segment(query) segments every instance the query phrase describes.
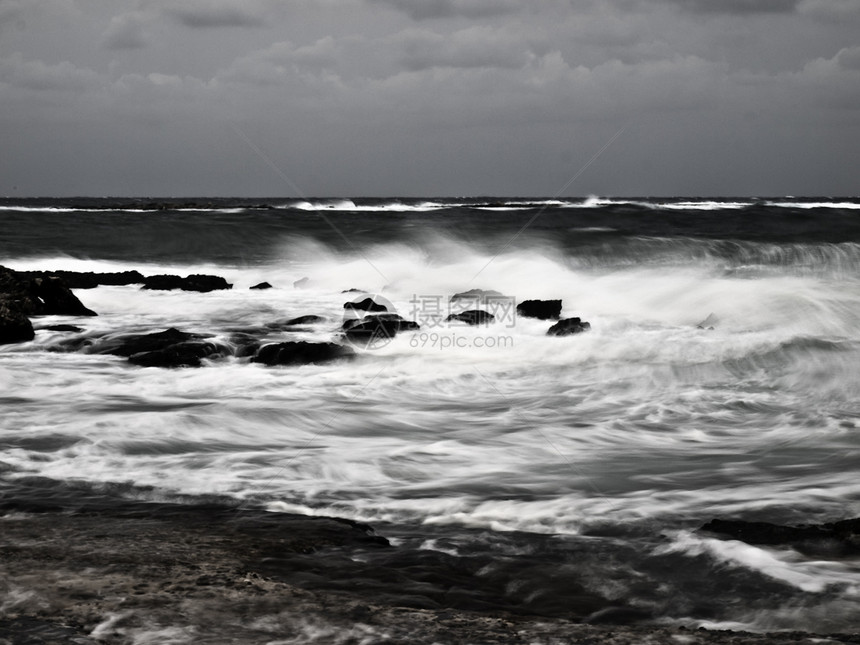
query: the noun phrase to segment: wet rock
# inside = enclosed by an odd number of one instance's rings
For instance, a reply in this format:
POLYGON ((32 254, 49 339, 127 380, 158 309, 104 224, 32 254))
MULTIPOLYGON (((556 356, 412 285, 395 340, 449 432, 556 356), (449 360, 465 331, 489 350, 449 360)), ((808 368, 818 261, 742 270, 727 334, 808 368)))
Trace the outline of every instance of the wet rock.
POLYGON ((177 290, 201 292, 210 292, 216 290, 226 290, 232 288, 232 284, 226 282, 223 277, 203 274, 194 274, 183 278, 178 275, 153 275, 144 279, 142 288, 148 290, 177 290))
POLYGON ((203 339, 204 336, 183 332, 172 327, 164 331, 147 334, 139 334, 125 335, 93 343, 90 353, 107 354, 130 357, 136 354, 161 351, 175 345, 203 339))
POLYGON ((559 336, 565 336, 584 332, 590 330, 590 323, 581 321, 580 317, 574 317, 561 320, 549 328, 546 335, 559 336))
POLYGON ((525 317, 536 318, 542 320, 559 319, 562 306, 562 300, 526 300, 517 305, 517 314, 525 317))
POLYGON ((250 287, 251 290, 264 290, 273 288, 271 284, 267 282, 263 282, 259 283, 250 287))
POLYGON ((341 325, 345 336, 351 343, 366 346, 394 338, 397 333, 404 331, 412 331, 420 329, 420 325, 416 322, 407 320, 395 313, 384 313, 346 321, 341 325))
POLYGON ((134 354, 129 357, 129 362, 138 366, 170 368, 187 367, 201 367, 202 359, 219 357, 227 355, 231 352, 225 347, 216 343, 208 342, 181 342, 162 349, 134 354))
POLYGON ((470 325, 475 325, 488 324, 495 320, 495 316, 484 310, 468 310, 466 311, 450 315, 446 318, 446 322, 455 321, 465 322, 470 325))
POLYGON ((251 361, 271 366, 278 365, 299 365, 324 363, 339 359, 346 359, 354 357, 354 352, 351 348, 335 343, 316 343, 300 341, 296 342, 288 342, 265 345, 259 349, 251 361))
POLYGON ((7 344, 23 342, 31 340, 36 336, 32 325, 28 317, 24 315, 21 311, 1 300, 0 301, 0 344, 7 344))
POLYGON ((367 297, 362 300, 344 303, 343 308, 348 309, 375 312, 388 312, 388 306, 376 302, 372 297, 367 297))
POLYGON ((763 522, 714 519, 702 526, 700 530, 731 538, 751 544, 762 545, 781 545, 790 546, 803 553, 820 556, 834 556, 841 557, 860 553, 860 517, 832 523, 791 526, 786 526, 763 522))

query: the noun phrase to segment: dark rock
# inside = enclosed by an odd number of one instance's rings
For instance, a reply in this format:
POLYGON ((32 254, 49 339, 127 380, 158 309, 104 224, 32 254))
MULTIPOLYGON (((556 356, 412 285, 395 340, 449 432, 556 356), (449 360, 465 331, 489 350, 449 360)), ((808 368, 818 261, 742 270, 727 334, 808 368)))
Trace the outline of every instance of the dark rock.
POLYGON ((165 331, 147 334, 126 335, 106 340, 93 345, 90 353, 108 354, 129 357, 140 353, 160 351, 181 343, 186 343, 190 341, 201 340, 204 336, 183 332, 174 328, 170 328, 165 331))
POLYGON ((388 310, 387 306, 376 302, 373 298, 368 297, 362 300, 344 303, 343 308, 346 309, 358 310, 374 312, 387 312, 388 310))
POLYGON ((232 284, 227 283, 223 277, 201 274, 194 274, 183 278, 176 275, 156 275, 145 278, 143 284, 143 289, 152 290, 177 290, 201 292, 210 292, 214 290, 224 290, 232 288, 232 284))
POLYGON ((367 346, 379 342, 389 340, 402 331, 411 331, 421 329, 418 323, 404 319, 399 314, 385 313, 346 321, 342 325, 345 337, 352 343, 367 346))
POLYGON ((269 289, 273 288, 271 284, 267 282, 262 282, 260 283, 250 287, 250 289, 255 290, 262 290, 269 289))
POLYGON ((563 336, 575 334, 590 330, 591 326, 588 322, 584 322, 578 317, 562 319, 547 330, 547 335, 558 336, 563 336))
POLYGON ((542 320, 559 319, 562 306, 562 300, 526 300, 517 305, 517 313, 521 316, 535 318, 542 320))
POLYGON ((753 522, 738 520, 725 520, 715 519, 702 526, 700 530, 725 536, 751 544, 766 545, 783 545, 790 546, 801 552, 821 556, 841 556, 860 554, 860 518, 856 518, 832 523, 794 526, 786 526, 763 522, 753 522))
POLYGON ((96 316, 97 314, 84 306, 65 284, 61 278, 55 277, 46 277, 44 278, 36 278, 33 282, 35 293, 44 303, 43 314, 50 315, 96 316))
POLYGON ((43 327, 38 327, 41 329, 57 332, 69 332, 78 333, 83 331, 83 328, 74 325, 66 324, 60 324, 56 325, 51 325, 43 327))
POLYGON ((210 342, 184 342, 171 345, 163 349, 138 353, 129 357, 129 362, 140 366, 173 368, 178 367, 200 367, 202 359, 223 356, 230 353, 228 349, 218 344, 210 342))
POLYGON ((26 316, 35 315, 54 315, 93 316, 98 315, 84 306, 61 278, 52 275, 17 272, 0 266, 0 296, 9 308, 26 316))
POLYGON ((474 325, 487 324, 495 320, 495 316, 484 310, 469 310, 462 312, 450 315, 446 318, 446 322, 455 321, 459 321, 464 322, 470 325, 474 325))
POLYGON ((124 286, 132 284, 143 284, 145 277, 137 271, 111 272, 98 272, 52 271, 54 272, 31 272, 31 275, 44 277, 50 275, 61 277, 70 289, 91 289, 102 285, 111 286, 124 286))
POLYGON ((270 366, 277 365, 300 365, 316 363, 323 363, 343 358, 350 358, 354 356, 354 352, 351 348, 334 343, 316 343, 300 341, 265 345, 261 347, 253 358, 252 362, 265 364, 270 366))
POLYGON ((0 299, 0 344, 6 344, 30 341, 35 337, 35 332, 29 319, 21 311, 0 299))
POLYGON ((314 324, 325 322, 327 318, 315 315, 305 315, 294 318, 288 320, 283 323, 283 326, 290 326, 314 324))
POLYGON ((355 288, 352 288, 341 291, 341 293, 366 293, 366 290, 359 289, 355 288))

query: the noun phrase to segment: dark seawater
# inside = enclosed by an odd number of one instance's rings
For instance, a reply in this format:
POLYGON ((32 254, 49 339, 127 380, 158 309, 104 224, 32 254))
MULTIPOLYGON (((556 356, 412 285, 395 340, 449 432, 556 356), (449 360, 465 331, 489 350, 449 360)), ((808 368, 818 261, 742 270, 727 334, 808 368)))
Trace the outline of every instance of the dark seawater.
POLYGON ((145 274, 217 273, 235 285, 232 290, 203 293, 144 291, 133 285, 76 292, 98 318, 35 318, 35 341, 0 347, 0 479, 7 488, 34 476, 52 479, 61 506, 64 484, 123 487, 129 497, 185 501, 212 497, 282 511, 338 516, 368 522, 401 549, 486 562, 485 575, 508 576, 513 594, 538 615, 557 616, 571 580, 659 623, 755 630, 801 629, 821 632, 860 631, 860 562, 854 557, 802 554, 787 547, 754 546, 696 531, 713 517, 793 524, 830 522, 860 515, 860 198, 589 199, 10 199, 0 199, 0 264, 16 270, 139 271, 145 274), (423 328, 361 353, 356 361, 273 369, 232 357, 194 369, 138 368, 117 357, 55 350, 65 339, 176 328, 228 340, 233 333, 304 314, 324 315, 329 322, 290 332, 273 326, 268 340, 336 340, 350 287, 380 294, 423 328), (505 314, 481 328, 443 322, 453 294, 475 288, 497 290, 513 300, 563 299, 563 317, 579 316, 593 327, 586 335, 546 337, 547 322, 505 314), (59 322, 84 327, 78 334, 43 329, 59 322), (248 290, 262 280, 276 287, 265 292, 248 290))

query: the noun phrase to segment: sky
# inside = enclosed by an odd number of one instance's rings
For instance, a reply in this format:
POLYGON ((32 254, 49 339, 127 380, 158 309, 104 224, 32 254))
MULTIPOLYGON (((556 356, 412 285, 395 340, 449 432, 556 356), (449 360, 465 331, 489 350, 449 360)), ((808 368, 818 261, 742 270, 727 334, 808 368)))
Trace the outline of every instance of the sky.
POLYGON ((0 196, 562 196, 697 196, 860 195, 860 0, 77 0, 0 0, 0 196))

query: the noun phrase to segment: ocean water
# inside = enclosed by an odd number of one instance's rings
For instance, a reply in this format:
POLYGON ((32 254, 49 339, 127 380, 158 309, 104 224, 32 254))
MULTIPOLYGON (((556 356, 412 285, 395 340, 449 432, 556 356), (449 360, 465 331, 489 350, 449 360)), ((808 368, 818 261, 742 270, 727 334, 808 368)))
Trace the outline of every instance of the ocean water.
POLYGON ((589 589, 641 610, 655 622, 754 630, 799 629, 828 632, 860 630, 860 560, 842 557, 804 556, 786 547, 753 546, 696 531, 713 517, 795 524, 860 517, 860 198, 606 199, 576 199, 10 199, 0 200, 0 264, 16 270, 139 271, 145 275, 209 273, 224 276, 234 289, 207 293, 144 291, 135 285, 76 291, 98 318, 35 318, 35 341, 0 347, 0 478, 8 482, 36 475, 61 482, 128 486, 128 496, 183 501, 212 496, 279 511, 338 516, 367 522, 400 548, 441 551, 457 556, 500 553, 536 564, 520 572, 523 585, 551 596, 564 581, 548 577, 546 563, 557 563, 589 589), (296 367, 267 367, 230 357, 187 369, 140 368, 114 356, 56 351, 62 340, 177 328, 229 342, 232 334, 309 313, 328 321, 289 332, 271 328, 266 340, 338 340, 349 288, 376 294, 422 328, 358 352, 357 360, 296 367), (516 316, 511 304, 530 299, 562 299, 562 315, 590 322, 591 332, 568 337, 546 336, 550 322, 516 316), (464 307, 450 296, 474 288, 500 291, 494 324, 472 327, 443 320, 464 307), (83 327, 78 334, 44 329, 60 322, 83 327), (249 290, 264 280, 274 289, 249 290))

